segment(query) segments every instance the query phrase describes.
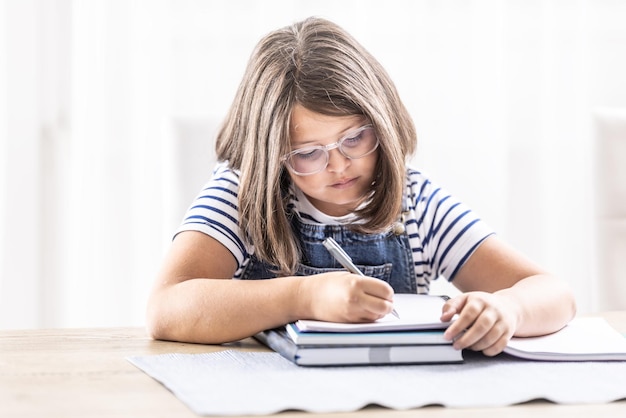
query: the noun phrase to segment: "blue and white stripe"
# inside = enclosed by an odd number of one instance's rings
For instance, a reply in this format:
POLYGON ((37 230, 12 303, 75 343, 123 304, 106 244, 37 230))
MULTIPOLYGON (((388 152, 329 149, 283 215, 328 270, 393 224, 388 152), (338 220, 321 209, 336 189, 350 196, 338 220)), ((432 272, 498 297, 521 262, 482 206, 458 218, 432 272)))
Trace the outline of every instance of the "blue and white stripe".
MULTIPOLYGON (((431 182, 426 176, 415 170, 407 169, 407 195, 409 202, 408 213, 404 218, 413 256, 415 273, 419 293, 428 293, 430 282, 440 276, 452 281, 458 271, 483 240, 493 232, 475 213, 444 190, 431 182)), ((215 169, 212 177, 190 207, 177 233, 189 230, 200 231, 218 240, 231 252, 236 259, 239 267, 234 278, 238 278, 254 250, 253 246, 246 244, 238 224, 237 196, 239 181, 238 173, 230 169, 226 163, 219 163, 215 169)), ((289 203, 290 209, 297 211, 302 219, 309 223, 321 218, 328 222, 329 217, 319 213, 310 213, 312 205, 301 202, 293 193, 289 203)))
POLYGON ((442 188, 435 185, 426 177, 417 171, 409 169, 407 173, 407 190, 409 201, 409 213, 405 221, 410 244, 413 252, 414 264, 417 284, 419 293, 428 293, 430 281, 442 276, 452 281, 458 271, 483 240, 493 232, 476 214, 442 188))

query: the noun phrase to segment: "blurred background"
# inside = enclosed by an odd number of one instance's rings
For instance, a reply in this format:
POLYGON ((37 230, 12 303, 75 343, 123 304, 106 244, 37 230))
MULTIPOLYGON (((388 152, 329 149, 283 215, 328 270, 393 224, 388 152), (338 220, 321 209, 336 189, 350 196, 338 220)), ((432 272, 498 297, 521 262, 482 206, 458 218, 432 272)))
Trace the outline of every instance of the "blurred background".
POLYGON ((575 290, 581 313, 626 308, 626 2, 618 0, 377 0, 342 1, 244 0, 222 1, 177 0, 0 0, 0 328, 68 327, 142 325, 146 299, 164 252, 188 205, 209 176, 213 165, 213 136, 229 106, 255 43, 267 32, 312 15, 326 17, 343 26, 373 53, 391 74, 418 127, 419 149, 412 163, 475 209, 504 239, 553 272, 567 279, 575 290))

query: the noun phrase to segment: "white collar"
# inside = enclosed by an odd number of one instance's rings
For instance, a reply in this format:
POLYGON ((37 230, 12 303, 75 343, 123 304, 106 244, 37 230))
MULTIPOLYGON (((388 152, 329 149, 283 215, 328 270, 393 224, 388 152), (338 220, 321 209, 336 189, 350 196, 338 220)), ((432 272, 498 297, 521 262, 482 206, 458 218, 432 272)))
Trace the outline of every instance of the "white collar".
MULTIPOLYGON (((342 225, 358 223, 362 223, 362 220, 358 220, 355 214, 351 213, 341 216, 333 216, 325 214, 314 206, 303 192, 297 187, 293 185, 296 202, 294 202, 298 213, 308 215, 322 224, 329 225, 342 225)), ((301 216, 303 222, 305 223, 314 224, 315 222, 310 219, 301 216)))

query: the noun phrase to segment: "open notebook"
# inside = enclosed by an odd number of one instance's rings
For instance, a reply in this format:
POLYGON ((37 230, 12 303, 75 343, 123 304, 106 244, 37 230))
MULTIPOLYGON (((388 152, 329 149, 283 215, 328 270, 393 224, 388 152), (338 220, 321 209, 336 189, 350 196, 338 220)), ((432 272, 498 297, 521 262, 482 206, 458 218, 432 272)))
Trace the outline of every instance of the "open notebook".
POLYGON ((521 358, 533 360, 562 361, 604 361, 611 360, 626 361, 626 339, 601 317, 579 317, 572 320, 566 327, 555 333, 543 336, 523 338, 512 337, 505 349, 505 353, 521 358))
POLYGON ((448 328, 449 323, 440 321, 443 306, 448 297, 444 296, 409 294, 395 294, 394 299, 394 307, 399 317, 389 314, 375 322, 365 323, 340 323, 311 320, 299 320, 295 322, 296 328, 302 332, 362 332, 385 331, 428 330, 448 328))

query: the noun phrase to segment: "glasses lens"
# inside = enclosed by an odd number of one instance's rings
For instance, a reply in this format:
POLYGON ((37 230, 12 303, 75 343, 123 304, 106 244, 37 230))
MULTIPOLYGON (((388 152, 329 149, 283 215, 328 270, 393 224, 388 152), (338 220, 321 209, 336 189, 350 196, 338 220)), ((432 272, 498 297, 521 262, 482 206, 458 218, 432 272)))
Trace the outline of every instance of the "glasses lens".
POLYGON ((378 144, 378 141, 374 131, 373 127, 365 127, 353 134, 344 137, 340 142, 340 148, 342 153, 349 158, 355 159, 363 157, 375 150, 378 144))
POLYGON ((318 147, 310 147, 308 148, 301 149, 289 156, 288 161, 289 164, 295 172, 302 174, 308 174, 320 171, 326 166, 328 154, 324 148, 318 147))

